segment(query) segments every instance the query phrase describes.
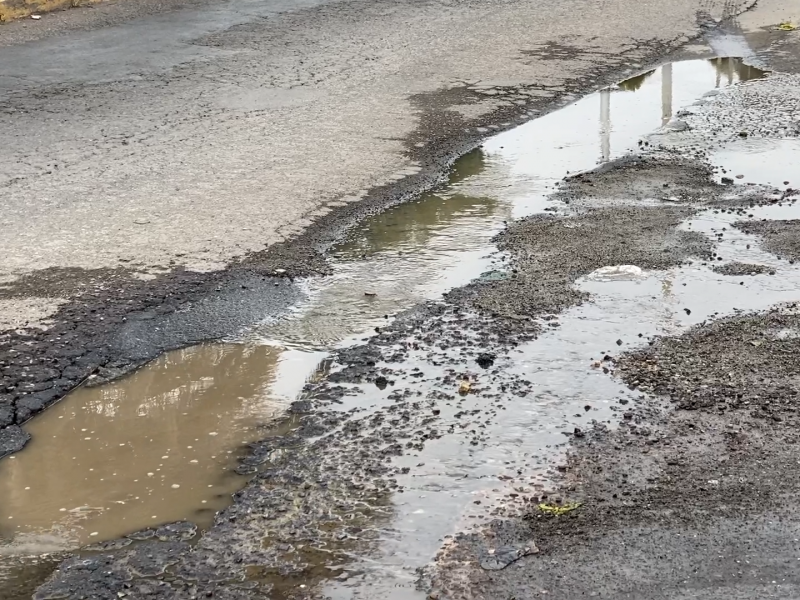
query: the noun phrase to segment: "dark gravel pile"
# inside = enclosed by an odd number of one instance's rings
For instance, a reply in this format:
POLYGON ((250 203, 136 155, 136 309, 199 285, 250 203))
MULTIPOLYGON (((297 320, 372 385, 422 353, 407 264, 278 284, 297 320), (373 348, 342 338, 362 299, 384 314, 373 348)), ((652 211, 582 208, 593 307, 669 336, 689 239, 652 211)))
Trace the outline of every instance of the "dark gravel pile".
POLYGON ((481 309, 504 316, 535 315, 563 310, 584 300, 588 295, 573 288, 574 281, 601 267, 612 265, 634 265, 644 269, 663 269, 681 264, 692 257, 711 258, 712 242, 702 234, 677 230, 677 225, 695 212, 691 208, 669 206, 665 207, 622 207, 590 210, 577 216, 562 218, 539 215, 513 224, 498 240, 499 247, 510 255, 512 274, 508 279, 485 283, 477 288, 474 302, 481 309))
POLYGON ((744 221, 735 223, 734 226, 746 233, 760 236, 762 240, 762 248, 779 256, 795 260, 800 260, 800 220, 772 220, 770 221, 744 221))
POLYGON ((716 265, 712 267, 712 271, 719 274, 729 276, 747 276, 768 273, 772 271, 772 268, 764 265, 736 262, 732 262, 721 265, 716 265))

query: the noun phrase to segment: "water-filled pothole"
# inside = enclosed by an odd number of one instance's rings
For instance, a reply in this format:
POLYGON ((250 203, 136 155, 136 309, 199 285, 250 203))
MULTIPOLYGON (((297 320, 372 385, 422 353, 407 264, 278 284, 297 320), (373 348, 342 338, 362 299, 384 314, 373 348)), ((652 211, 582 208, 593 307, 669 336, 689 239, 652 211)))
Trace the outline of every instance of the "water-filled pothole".
POLYGON ((385 317, 473 280, 491 268, 492 237, 502 229, 505 221, 542 211, 560 209, 560 205, 547 200, 555 185, 567 174, 588 170, 636 149, 639 140, 668 122, 681 107, 691 104, 707 92, 742 80, 764 77, 765 72, 745 65, 737 57, 679 62, 666 65, 587 96, 577 102, 489 139, 480 148, 456 162, 448 186, 366 220, 332 251, 333 276, 309 283, 309 301, 295 318, 268 324, 255 330, 253 336, 283 340, 316 347, 328 347, 382 323, 385 317))
MULTIPOLYGON (((566 174, 589 169, 632 150, 643 136, 670 122, 675 111, 713 88, 764 74, 744 67, 736 58, 670 64, 636 77, 488 140, 483 147, 457 162, 450 183, 442 189, 367 220, 331 252, 334 276, 306 283, 309 300, 289 318, 263 324, 247 334, 249 345, 208 346, 171 353, 126 379, 98 388, 79 390, 30 424, 34 439, 29 448, 0 464, 0 529, 6 554, 18 552, 25 540, 57 540, 51 549, 67 548, 114 537, 150 525, 187 518, 204 525, 244 480, 230 474, 241 444, 263 437, 264 427, 293 399, 327 350, 369 330, 393 314, 477 278, 492 267, 492 238, 508 219, 560 207, 546 197, 566 174), (28 500, 33 493, 46 499, 39 510, 32 510, 28 500), (259 344, 261 340, 278 341, 279 347, 259 344)), ((508 460, 534 468, 551 446, 563 440, 562 430, 590 403, 594 418, 610 419, 610 400, 626 391, 597 371, 589 370, 590 359, 609 349, 623 330, 646 334, 666 330, 658 323, 687 323, 675 305, 675 273, 628 281, 586 281, 582 285, 597 296, 594 303, 564 315, 558 328, 510 359, 507 368, 536 379, 538 392, 511 405, 482 434, 492 442, 465 448, 463 436, 444 436, 426 450, 424 463, 405 484, 411 493, 395 500, 392 535, 385 537, 381 569, 330 587, 330 594, 346 596, 353 585, 389 594, 380 576, 389 568, 403 583, 400 593, 407 599, 414 568, 429 559, 444 534, 486 514, 466 509, 476 497, 488 502, 508 489, 497 479, 508 460)), ((478 399, 468 398, 472 410, 483 409, 478 399)), ((364 401, 355 397, 344 409, 364 401)))
POLYGON ((320 356, 264 345, 200 345, 166 354, 143 369, 111 385, 81 388, 26 426, 34 438, 27 449, 0 462, 0 555, 33 554, 72 549, 97 541, 112 539, 152 525, 188 519, 203 527, 209 525, 216 511, 228 504, 231 496, 247 479, 234 473, 238 450, 250 442, 263 438, 302 386, 308 373, 313 371, 320 356))

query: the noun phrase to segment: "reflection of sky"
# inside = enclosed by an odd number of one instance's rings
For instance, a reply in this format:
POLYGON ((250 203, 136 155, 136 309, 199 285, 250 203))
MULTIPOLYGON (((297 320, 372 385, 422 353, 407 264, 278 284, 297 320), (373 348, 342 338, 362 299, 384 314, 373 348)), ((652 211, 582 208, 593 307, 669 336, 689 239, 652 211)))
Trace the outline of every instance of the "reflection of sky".
POLYGON ((566 174, 592 169, 604 159, 616 158, 634 148, 641 138, 659 128, 677 110, 696 101, 704 93, 737 78, 762 74, 734 59, 711 60, 699 60, 670 64, 631 79, 619 86, 595 93, 569 106, 487 140, 481 149, 467 155, 456 162, 447 187, 369 218, 332 251, 334 275, 310 284, 308 305, 292 318, 263 325, 255 336, 319 348, 329 347, 382 323, 384 315, 393 315, 426 299, 435 299, 447 290, 470 282, 491 268, 492 237, 503 227, 503 221, 543 210, 549 204, 545 197, 566 174))
POLYGON ((717 172, 718 179, 724 176, 733 179, 735 183, 754 183, 783 188, 787 185, 797 188, 800 183, 797 158, 800 154, 800 141, 796 138, 779 139, 747 138, 734 141, 713 152, 710 158, 711 164, 726 168, 727 173, 717 172), (745 175, 741 180, 735 179, 735 175, 745 175))
POLYGON ((503 221, 540 211, 548 206, 547 195, 566 174, 592 169, 604 159, 616 158, 634 148, 642 137, 660 128, 674 113, 716 87, 738 79, 762 74, 734 59, 688 61, 667 65, 623 82, 620 86, 592 94, 569 106, 487 140, 482 149, 466 155, 456 163, 448 185, 414 202, 406 203, 366 220, 332 251, 334 275, 310 284, 308 305, 290 319, 264 325, 255 335, 323 349, 382 323, 383 316, 394 314, 473 280, 491 268, 492 237, 502 228, 503 221))
POLYGON ((673 63, 628 80, 620 85, 588 96, 566 107, 491 138, 483 146, 487 156, 487 168, 479 175, 465 182, 460 189, 465 194, 476 188, 487 194, 491 190, 514 203, 514 218, 539 211, 547 205, 544 197, 556 182, 568 174, 592 169, 605 159, 617 158, 634 149, 641 138, 656 130, 677 111, 693 103, 708 91, 726 85, 739 79, 761 75, 760 71, 742 65, 738 59, 716 59, 673 63), (503 180, 498 180, 494 175, 495 168, 503 168, 503 180))

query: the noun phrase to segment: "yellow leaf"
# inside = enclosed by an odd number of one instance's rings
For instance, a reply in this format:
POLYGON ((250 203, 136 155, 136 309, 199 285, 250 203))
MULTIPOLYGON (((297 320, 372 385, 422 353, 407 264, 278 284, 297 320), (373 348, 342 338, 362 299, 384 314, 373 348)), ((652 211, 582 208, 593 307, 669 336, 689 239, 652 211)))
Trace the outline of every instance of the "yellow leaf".
POLYGON ((462 395, 466 395, 470 392, 471 386, 471 384, 467 381, 462 381, 460 384, 459 388, 458 393, 462 395))
POLYGON ((791 22, 789 21, 784 21, 779 24, 776 28, 777 30, 786 31, 792 31, 797 29, 798 27, 791 22))
POLYGON ((570 503, 562 505, 547 503, 542 503, 537 506, 543 512, 547 514, 557 515, 556 516, 565 514, 574 510, 581 506, 581 503, 570 503))

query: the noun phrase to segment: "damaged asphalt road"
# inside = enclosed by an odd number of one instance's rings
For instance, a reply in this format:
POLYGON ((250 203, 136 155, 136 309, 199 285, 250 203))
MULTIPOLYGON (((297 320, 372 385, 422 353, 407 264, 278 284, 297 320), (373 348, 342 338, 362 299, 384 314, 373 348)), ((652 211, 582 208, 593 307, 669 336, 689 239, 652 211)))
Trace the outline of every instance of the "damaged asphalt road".
MULTIPOLYGON (((591 194, 583 189, 585 177, 563 181, 557 195, 570 200, 562 214, 533 216, 510 224, 496 241, 505 253, 504 277, 486 277, 403 314, 358 345, 338 351, 329 373, 309 383, 290 411, 290 433, 255 444, 239 469, 254 476, 208 531, 189 540, 150 530, 65 561, 34 598, 316 598, 339 594, 405 598, 674 597, 792 597, 796 594, 797 509, 791 474, 795 465, 798 325, 795 305, 708 321, 702 310, 673 304, 673 287, 691 289, 691 282, 746 277, 752 286, 768 285, 774 276, 728 258, 734 247, 761 253, 755 237, 730 239, 731 230, 689 231, 700 218, 757 219, 760 211, 793 209, 796 198, 776 189, 714 183, 714 170, 697 157, 695 187, 685 179, 683 201, 639 202, 615 191, 622 181, 639 190, 645 181, 664 181, 689 159, 654 144, 638 161, 623 160, 593 175, 591 194), (537 381, 544 373, 518 367, 549 346, 544 363, 562 360, 558 338, 590 326, 593 304, 603 307, 595 319, 618 320, 591 277, 608 265, 634 265, 658 279, 665 302, 655 307, 700 319, 693 329, 678 325, 678 334, 653 337, 644 312, 638 328, 599 342, 607 351, 577 356, 574 367, 564 368, 554 410, 580 413, 562 417, 536 455, 513 452, 531 441, 521 438, 504 448, 496 467, 481 459, 514 424, 514 412, 551 392, 537 381), (447 512, 462 511, 464 500, 475 510, 455 537, 449 524, 428 534, 404 529, 408 516, 433 510, 438 501, 447 512), (565 395, 569 380, 584 377, 595 387, 615 377, 626 385, 611 393, 565 395), (439 550, 435 562, 415 573, 408 540, 426 551, 439 550), (449 455, 475 455, 475 468, 449 464, 449 455), (614 208, 597 207, 596 200, 610 194, 619 200, 614 208), (436 488, 459 473, 460 487, 436 488)), ((762 265, 792 277, 793 263, 776 258, 762 265)), ((536 420, 554 418, 542 411, 536 420)))
MULTIPOLYGON (((551 210, 511 223, 497 239, 504 267, 402 314, 358 344, 341 349, 290 408, 280 434, 252 444, 238 471, 253 477, 205 533, 186 522, 154 527, 65 556, 55 573, 43 568, 10 593, 16 598, 312 598, 327 597, 454 598, 602 597, 795 597, 796 505, 792 480, 798 339, 795 305, 769 308, 777 280, 793 281, 794 219, 759 221, 761 211, 794 209, 796 194, 783 188, 721 184, 711 161, 713 147, 687 147, 704 123, 715 123, 716 143, 739 136, 738 122, 716 118, 738 100, 780 91, 783 102, 768 116, 781 134, 800 90, 793 76, 777 75, 706 99, 687 120, 690 128, 650 136, 637 155, 560 183, 551 210), (762 309, 724 317, 706 309, 708 293, 694 303, 679 303, 696 283, 724 281, 742 288, 743 299, 762 309), (619 282, 605 282, 597 273, 616 265, 637 267, 619 282), (577 331, 582 337, 578 346, 564 342, 577 331), (713 228, 696 231, 705 218, 713 228)), ((367 211, 389 206, 436 182, 441 168, 481 139, 474 127, 509 123, 533 108, 550 109, 559 93, 513 104, 466 121, 434 102, 415 141, 455 117, 457 125, 421 160, 423 170, 395 184, 375 187, 364 202, 339 207, 294 239, 238 258, 227 269, 204 273, 178 268, 145 280, 119 268, 95 274, 54 268, 22 276, 2 287, 3 298, 66 297, 48 329, 8 330, 2 352, 6 449, 11 452, 25 442, 19 424, 81 381, 114 378, 169 348, 227 335, 298 302, 294 278, 327 270, 322 253, 338 231, 367 211)), ((595 85, 614 72, 612 66, 589 85, 595 85)), ((664 47, 636 50, 655 57, 664 47)))
MULTIPOLYGON (((680 337, 660 339, 648 349, 624 355, 616 362, 617 373, 629 384, 647 395, 625 410, 619 429, 594 428, 585 438, 575 439, 558 494, 581 507, 562 516, 550 516, 533 506, 522 521, 495 523, 480 535, 465 535, 439 557, 441 571, 433 583, 444 597, 510 598, 567 598, 584 597, 629 598, 792 598, 797 596, 798 492, 793 474, 797 465, 797 339, 785 333, 798 331, 796 308, 790 307, 761 315, 734 317, 699 327, 680 337), (535 540, 540 552, 537 556, 509 565, 501 574, 467 566, 486 537, 499 544, 517 544, 535 540), (652 393, 671 399, 676 411, 651 398, 652 393)), ((541 498, 550 502, 556 493, 541 498)))
POLYGON ((22 24, 9 25, 23 43, 3 49, 0 107, 10 123, 4 131, 15 142, 2 145, 4 215, 0 297, 0 445, 3 455, 21 447, 27 437, 19 426, 81 383, 101 382, 132 370, 170 349, 233 335, 268 316, 278 316, 300 298, 293 279, 329 272, 323 253, 347 228, 372 213, 411 198, 441 182, 448 165, 492 132, 508 128, 670 53, 721 18, 746 8, 723 3, 682 2, 664 13, 659 3, 631 11, 622 0, 597 17, 592 10, 509 4, 417 5, 404 9, 376 4, 365 12, 355 3, 289 8, 267 18, 241 24, 242 14, 203 10, 162 38, 155 27, 151 47, 161 47, 175 64, 153 64, 124 48, 150 21, 133 20, 60 38, 18 31, 22 24), (116 45, 81 68, 63 64, 64 82, 37 73, 36 63, 70 56, 63 43, 88 48, 113 30, 116 45), (562 27, 570 30, 570 40, 557 43, 531 32, 562 27), (233 91, 221 83, 233 73, 248 73, 233 91), (251 164, 261 152, 267 138, 273 162, 251 164), (388 115, 364 129, 363 113, 388 115), (462 29, 474 33, 469 45, 457 44, 462 29), (387 48, 403 48, 400 69, 387 48), (307 86, 309 97, 294 98, 294 86, 307 86), (320 32, 325 43, 308 41, 306 31, 320 32), (173 154, 175 165, 167 174, 164 154, 173 154), (606 36, 608 23, 620 20, 614 36, 606 36), (345 146, 352 154, 330 161, 345 146), (431 74, 425 82, 418 81, 420 69, 431 74), (265 53, 275 57, 274 65, 262 62, 265 53), (509 22, 521 28, 518 36, 508 29, 509 22))

